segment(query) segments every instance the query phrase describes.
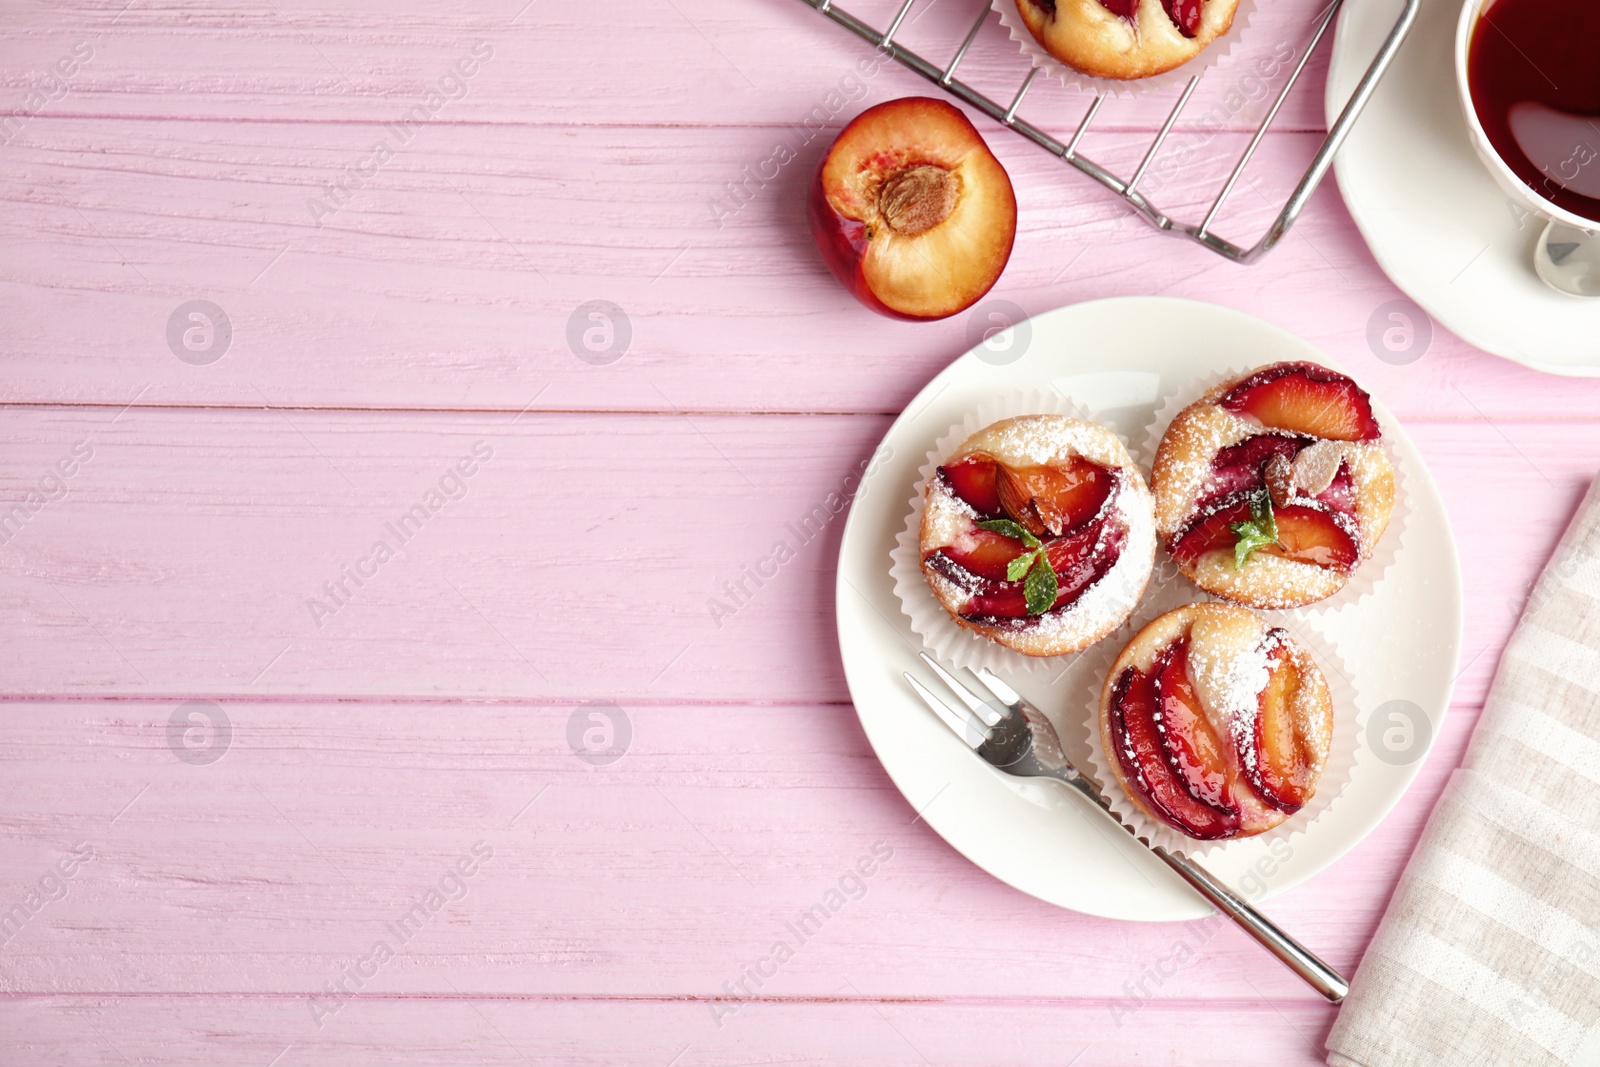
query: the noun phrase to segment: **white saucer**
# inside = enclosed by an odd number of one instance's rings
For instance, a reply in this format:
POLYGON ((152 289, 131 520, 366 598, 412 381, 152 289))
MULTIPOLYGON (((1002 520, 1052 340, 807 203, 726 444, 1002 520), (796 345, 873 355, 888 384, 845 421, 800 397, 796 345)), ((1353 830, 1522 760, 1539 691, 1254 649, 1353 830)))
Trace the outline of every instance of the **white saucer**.
MULTIPOLYGON (((1201 917, 1211 910, 1132 839, 1056 782, 1018 783, 985 764, 916 699, 901 673, 929 674, 916 657, 922 646, 894 594, 890 559, 921 464, 933 442, 990 396, 1036 387, 1062 390, 1126 437, 1148 425, 1163 396, 1230 368, 1298 358, 1338 366, 1310 344, 1257 318, 1214 305, 1170 298, 1132 297, 1075 304, 1026 321, 960 358, 925 387, 890 428, 851 508, 840 551, 836 607, 841 658, 855 707, 878 758, 913 808, 956 849, 1000 880, 1049 902, 1081 912, 1128 920, 1170 921, 1201 917)), ((1368 599, 1308 623, 1337 647, 1363 706, 1339 708, 1364 736, 1375 707, 1408 701, 1426 716, 1399 758, 1383 758, 1362 740, 1350 782, 1328 810, 1302 833, 1271 847, 1258 838, 1227 843, 1205 861, 1210 871, 1257 901, 1312 877, 1360 842, 1401 798, 1443 723, 1457 663, 1461 629, 1461 583, 1454 543, 1437 489, 1410 440, 1400 431, 1389 442, 1411 501, 1401 549, 1368 599)), ((1056 682, 1042 672, 1007 679, 1056 721, 1070 753, 1067 716, 1083 713, 1089 681, 1065 670, 1056 682)), ((1387 427, 1393 420, 1375 403, 1387 427)))
MULTIPOLYGON (((1453 47, 1462 0, 1423 0, 1416 24, 1336 159, 1336 174, 1346 205, 1381 267, 1398 287, 1441 324, 1476 347, 1540 370, 1567 375, 1600 375, 1600 300, 1567 296, 1545 287, 1534 272, 1533 252, 1545 222, 1514 207, 1473 152, 1455 84, 1453 47)), ((1332 123, 1403 5, 1397 0, 1347 0, 1339 19, 1327 83, 1326 109, 1332 123)))

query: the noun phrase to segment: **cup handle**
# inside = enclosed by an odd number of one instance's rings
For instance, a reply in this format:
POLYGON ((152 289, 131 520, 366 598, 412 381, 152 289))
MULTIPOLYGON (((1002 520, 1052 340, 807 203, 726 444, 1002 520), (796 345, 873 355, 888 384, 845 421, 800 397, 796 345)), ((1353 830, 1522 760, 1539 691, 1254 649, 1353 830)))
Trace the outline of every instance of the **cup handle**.
POLYGON ((1600 234, 1552 220, 1545 227, 1538 240, 1534 254, 1534 266, 1539 277, 1548 286, 1567 295, 1592 298, 1600 297, 1600 234))

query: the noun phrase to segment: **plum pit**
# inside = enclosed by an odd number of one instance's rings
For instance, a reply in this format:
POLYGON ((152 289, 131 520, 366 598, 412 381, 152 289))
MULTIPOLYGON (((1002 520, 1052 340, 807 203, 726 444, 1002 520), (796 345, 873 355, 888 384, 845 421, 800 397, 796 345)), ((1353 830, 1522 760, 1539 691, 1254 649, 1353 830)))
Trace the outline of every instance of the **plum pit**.
POLYGON ((878 208, 887 226, 896 233, 908 237, 915 237, 941 224, 954 212, 959 194, 958 181, 952 172, 934 164, 922 163, 902 169, 885 181, 879 193, 878 208))

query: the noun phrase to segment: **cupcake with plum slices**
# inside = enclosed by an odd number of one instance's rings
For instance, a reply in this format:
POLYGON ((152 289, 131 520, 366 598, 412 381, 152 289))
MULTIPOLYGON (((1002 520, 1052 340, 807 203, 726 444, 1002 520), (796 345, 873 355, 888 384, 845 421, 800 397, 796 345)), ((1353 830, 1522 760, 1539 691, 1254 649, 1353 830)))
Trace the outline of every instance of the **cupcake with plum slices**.
POLYGON ((1042 657, 1076 653, 1099 640, 1125 622, 1144 589, 1153 565, 1155 533, 1150 492, 1119 437, 1104 426, 1061 415, 1030 415, 998 421, 967 438, 928 479, 919 541, 922 572, 936 598, 958 625, 1027 656, 1042 657))
POLYGON ((1284 362, 1266 366, 1218 386, 1180 412, 1160 440, 1151 478, 1159 536, 1184 574, 1207 592, 1230 601, 1262 609, 1294 608, 1320 601, 1343 589, 1359 565, 1369 558, 1388 525, 1395 499, 1395 478, 1368 395, 1346 376, 1311 362, 1284 362))
POLYGON ((1054 58, 1080 72, 1094 77, 1122 80, 1140 79, 1164 73, 1190 60, 1231 28, 1239 0, 1015 0, 1021 19, 1040 46, 1054 58))
POLYGON ((1130 799, 1148 816, 1200 841, 1252 836, 1271 830, 1304 807, 1316 791, 1332 745, 1333 713, 1328 683, 1309 653, 1282 629, 1271 627, 1250 610, 1218 603, 1189 605, 1163 615, 1142 629, 1116 659, 1102 687, 1099 710, 1100 737, 1110 770, 1130 799))

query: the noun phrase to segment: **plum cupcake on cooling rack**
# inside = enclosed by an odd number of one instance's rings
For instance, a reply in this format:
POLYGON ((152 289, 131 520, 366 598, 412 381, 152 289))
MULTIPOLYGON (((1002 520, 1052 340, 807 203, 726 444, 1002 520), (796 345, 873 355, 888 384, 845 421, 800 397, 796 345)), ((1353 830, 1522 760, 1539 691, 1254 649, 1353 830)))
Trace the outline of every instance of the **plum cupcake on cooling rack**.
POLYGON ((919 540, 922 573, 935 597, 958 626, 1029 657, 1071 654, 1092 645, 1124 623, 1137 603, 1153 566, 1155 535, 1152 497, 1140 472, 1117 434, 1095 423, 1063 415, 1028 415, 1000 420, 970 435, 940 464, 926 485, 919 540))
POLYGON ((1049 55, 1074 70, 1094 77, 1127 81, 1163 74, 1193 59, 1231 28, 1240 0, 1015 0, 1018 13, 1029 33, 1049 55))
POLYGON ((1183 573, 1204 590, 1226 600, 1261 609, 1287 609, 1312 604, 1339 593, 1373 552, 1389 524, 1396 497, 1395 477, 1368 394, 1347 376, 1310 362, 1284 362, 1265 366, 1220 384, 1178 413, 1162 436, 1154 460, 1151 480, 1159 536, 1183 573))

